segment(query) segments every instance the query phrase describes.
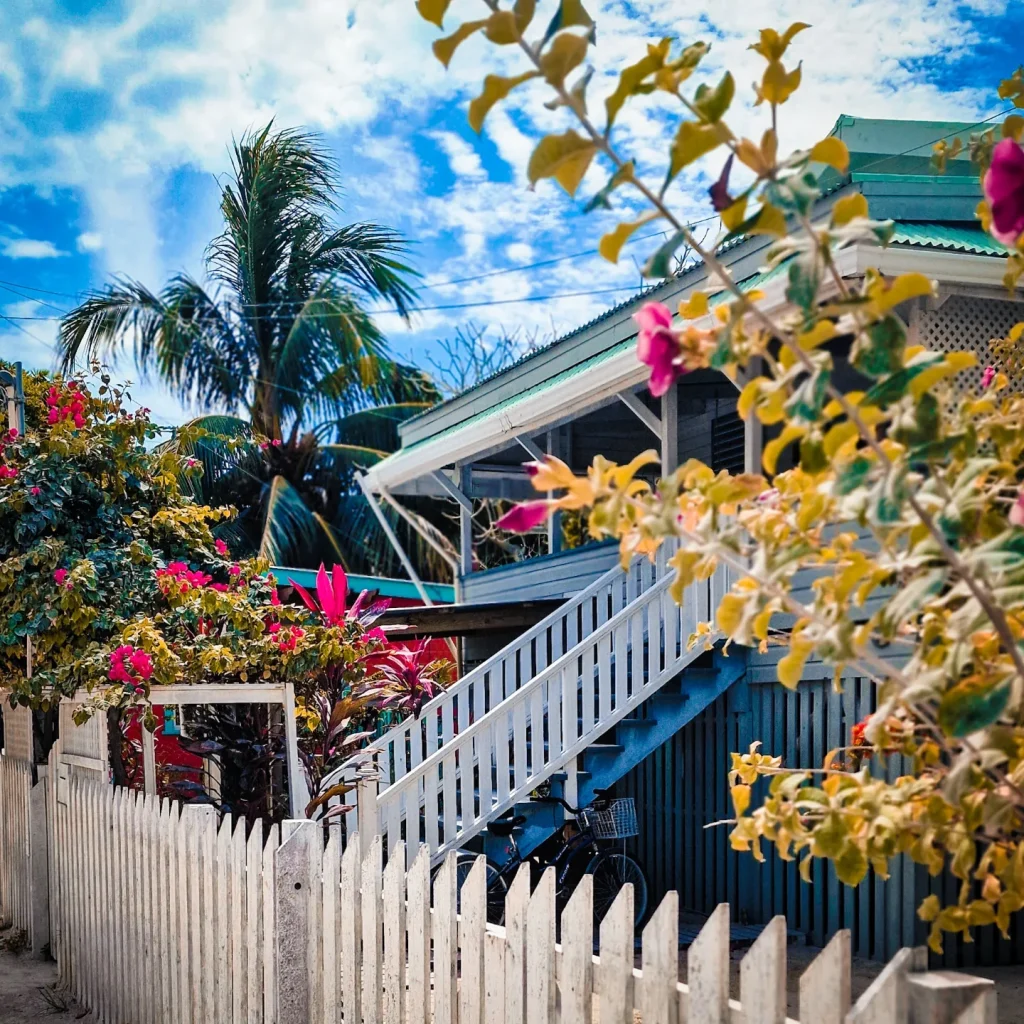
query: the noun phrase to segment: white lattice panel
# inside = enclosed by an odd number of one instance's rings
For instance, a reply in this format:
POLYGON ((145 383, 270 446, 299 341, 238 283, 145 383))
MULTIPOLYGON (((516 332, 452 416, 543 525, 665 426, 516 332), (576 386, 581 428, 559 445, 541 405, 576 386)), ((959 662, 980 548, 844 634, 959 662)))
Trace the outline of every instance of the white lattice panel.
MULTIPOLYGON (((919 342, 929 349, 940 351, 969 351, 977 354, 978 366, 957 375, 955 386, 958 393, 980 390, 982 375, 986 366, 996 364, 991 348, 991 340, 1004 337, 1013 325, 1024 318, 1024 301, 998 300, 952 295, 937 310, 921 309, 917 311, 919 342)), ((1018 373, 1012 381, 1018 389, 1024 381, 1018 373)))
POLYGON ((4 748, 5 756, 22 761, 32 761, 33 757, 32 730, 32 714, 30 709, 23 707, 13 708, 5 701, 2 708, 4 727, 4 748))

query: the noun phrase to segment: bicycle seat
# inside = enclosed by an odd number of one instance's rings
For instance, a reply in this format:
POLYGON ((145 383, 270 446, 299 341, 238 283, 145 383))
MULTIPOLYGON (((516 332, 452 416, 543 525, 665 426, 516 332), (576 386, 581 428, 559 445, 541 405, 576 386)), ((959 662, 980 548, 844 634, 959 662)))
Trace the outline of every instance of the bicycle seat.
POLYGON ((506 837, 511 835, 515 829, 524 824, 528 819, 522 815, 518 815, 509 819, 500 819, 493 821, 488 825, 488 829, 493 836, 500 837, 506 837))

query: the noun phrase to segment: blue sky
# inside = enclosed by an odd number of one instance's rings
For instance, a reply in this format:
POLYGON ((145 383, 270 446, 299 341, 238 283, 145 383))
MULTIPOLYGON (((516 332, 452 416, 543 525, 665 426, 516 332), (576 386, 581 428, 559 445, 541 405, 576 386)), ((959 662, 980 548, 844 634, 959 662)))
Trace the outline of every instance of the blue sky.
MULTIPOLYGON (((617 267, 589 254, 528 271, 516 267, 592 249, 615 215, 589 215, 546 182, 529 191, 523 170, 537 132, 564 126, 562 115, 544 110, 542 92, 523 89, 491 114, 480 138, 466 124, 465 107, 495 60, 514 67, 514 55, 471 42, 460 51, 447 75, 429 53, 436 32, 415 14, 413 0, 181 0, 172 7, 157 0, 7 0, 0 10, 0 317, 0 354, 32 365, 51 366, 57 317, 85 291, 123 273, 157 289, 176 269, 201 274, 203 246, 219 231, 216 176, 225 171, 230 137, 271 119, 320 131, 337 158, 346 187, 344 220, 376 220, 400 229, 414 242, 412 261, 424 277, 422 306, 465 306, 419 313, 410 328, 392 316, 381 317, 396 351, 421 361, 470 319, 493 335, 504 328, 542 339, 590 319, 634 290, 650 242, 630 246, 617 267)), ((646 41, 666 35, 710 41, 709 76, 731 67, 740 87, 733 121, 749 135, 763 129, 763 112, 749 105, 760 59, 746 49, 760 27, 804 20, 814 24, 793 43, 792 57, 803 61, 805 85, 781 120, 783 146, 804 146, 826 133, 839 115, 977 120, 999 110, 994 84, 1018 63, 1024 0, 801 0, 720 0, 705 7, 681 0, 590 0, 599 30, 592 98, 610 92, 617 70, 641 55, 646 41)), ((628 112, 617 132, 622 149, 646 167, 659 166, 667 113, 650 103, 628 112)), ((672 195, 688 217, 706 216, 709 167, 698 167, 672 195)), ((191 411, 150 381, 134 390, 163 422, 176 422, 191 411)), ((454 0, 449 21, 478 17, 482 0, 454 0)), ((119 373, 138 381, 138 371, 125 359, 119 373)), ((582 191, 601 184, 596 173, 582 191)))

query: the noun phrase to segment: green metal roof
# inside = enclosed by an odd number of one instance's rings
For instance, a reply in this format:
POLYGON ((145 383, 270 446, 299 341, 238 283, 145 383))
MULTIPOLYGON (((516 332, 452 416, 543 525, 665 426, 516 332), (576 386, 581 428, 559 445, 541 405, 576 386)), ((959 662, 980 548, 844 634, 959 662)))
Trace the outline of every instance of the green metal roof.
MULTIPOLYGON (((402 599, 420 600, 420 594, 413 582, 401 579, 355 575, 349 574, 347 578, 350 592, 358 594, 364 590, 378 590, 382 597, 402 599)), ((289 581, 293 581, 306 588, 315 588, 317 574, 315 570, 272 566, 271 571, 281 585, 286 585, 289 581)), ((452 604, 455 599, 454 586, 434 583, 424 583, 424 587, 431 600, 439 604, 452 604)))
POLYGON ((993 256, 1008 256, 1008 249, 980 228, 938 223, 898 223, 893 238, 894 243, 907 244, 926 248, 993 256))
MULTIPOLYGON (((541 394, 556 388, 564 387, 573 380, 604 364, 635 347, 636 340, 633 336, 600 353, 578 363, 552 377, 517 394, 509 396, 466 419, 428 437, 406 446, 376 465, 375 470, 385 466, 400 453, 404 456, 427 444, 431 444, 486 418, 512 409, 541 394)), ((785 273, 785 263, 765 272, 756 274, 740 282, 742 288, 748 291, 758 288, 785 273)), ((723 291, 710 298, 709 305, 714 306, 726 300, 729 294, 723 291)), ((637 299, 644 298, 642 293, 637 299)))
MULTIPOLYGON (((566 385, 633 348, 636 340, 634 335, 591 357, 584 359, 551 377, 519 392, 513 393, 440 431, 406 446, 384 460, 376 468, 382 468, 399 455, 406 456, 423 446, 434 443, 485 419, 513 409, 543 393, 566 385)), ((1007 255, 1007 249, 977 226, 924 222, 905 222, 896 224, 892 243, 932 250, 940 250, 998 257, 1007 255)), ((770 270, 758 273, 744 279, 740 284, 746 291, 758 288, 786 273, 786 262, 770 270)), ((723 290, 711 298, 710 305, 714 306, 726 300, 729 295, 723 290)), ((629 301, 637 305, 650 294, 648 289, 629 301)))

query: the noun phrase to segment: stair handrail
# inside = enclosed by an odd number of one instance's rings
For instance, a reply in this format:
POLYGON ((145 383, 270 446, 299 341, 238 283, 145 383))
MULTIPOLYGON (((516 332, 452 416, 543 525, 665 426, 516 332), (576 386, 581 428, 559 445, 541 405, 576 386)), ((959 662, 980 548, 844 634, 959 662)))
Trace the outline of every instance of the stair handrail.
MULTIPOLYGON (((401 798, 402 794, 418 783, 420 779, 451 755, 449 743, 462 743, 489 728, 499 717, 530 696, 551 677, 559 673, 579 658, 579 648, 597 643, 631 618, 643 606, 651 603, 669 589, 676 575, 673 571, 665 574, 649 588, 581 640, 576 645, 534 676, 501 702, 415 766, 410 768, 403 777, 378 793, 376 802, 378 815, 387 802, 401 798)), ((692 582, 687 592, 702 584, 710 589, 714 580, 714 575, 706 580, 692 582)), ((595 722, 594 729, 600 724, 595 722)))
MULTIPOLYGON (((473 684, 480 681, 504 660, 543 636, 546 630, 628 573, 642 556, 637 556, 626 570, 618 562, 596 580, 564 602, 532 627, 467 673, 421 707, 417 715, 408 717, 374 740, 371 745, 385 747, 392 742, 396 742, 428 714, 453 701, 473 684)), ((365 755, 357 753, 325 775, 320 788, 324 789, 343 777, 347 770, 356 768, 364 762, 365 755)), ((386 788, 391 782, 382 779, 382 786, 386 788)), ((464 729, 458 735, 465 735, 464 729)), ((624 607, 631 606, 629 601, 624 607)))

